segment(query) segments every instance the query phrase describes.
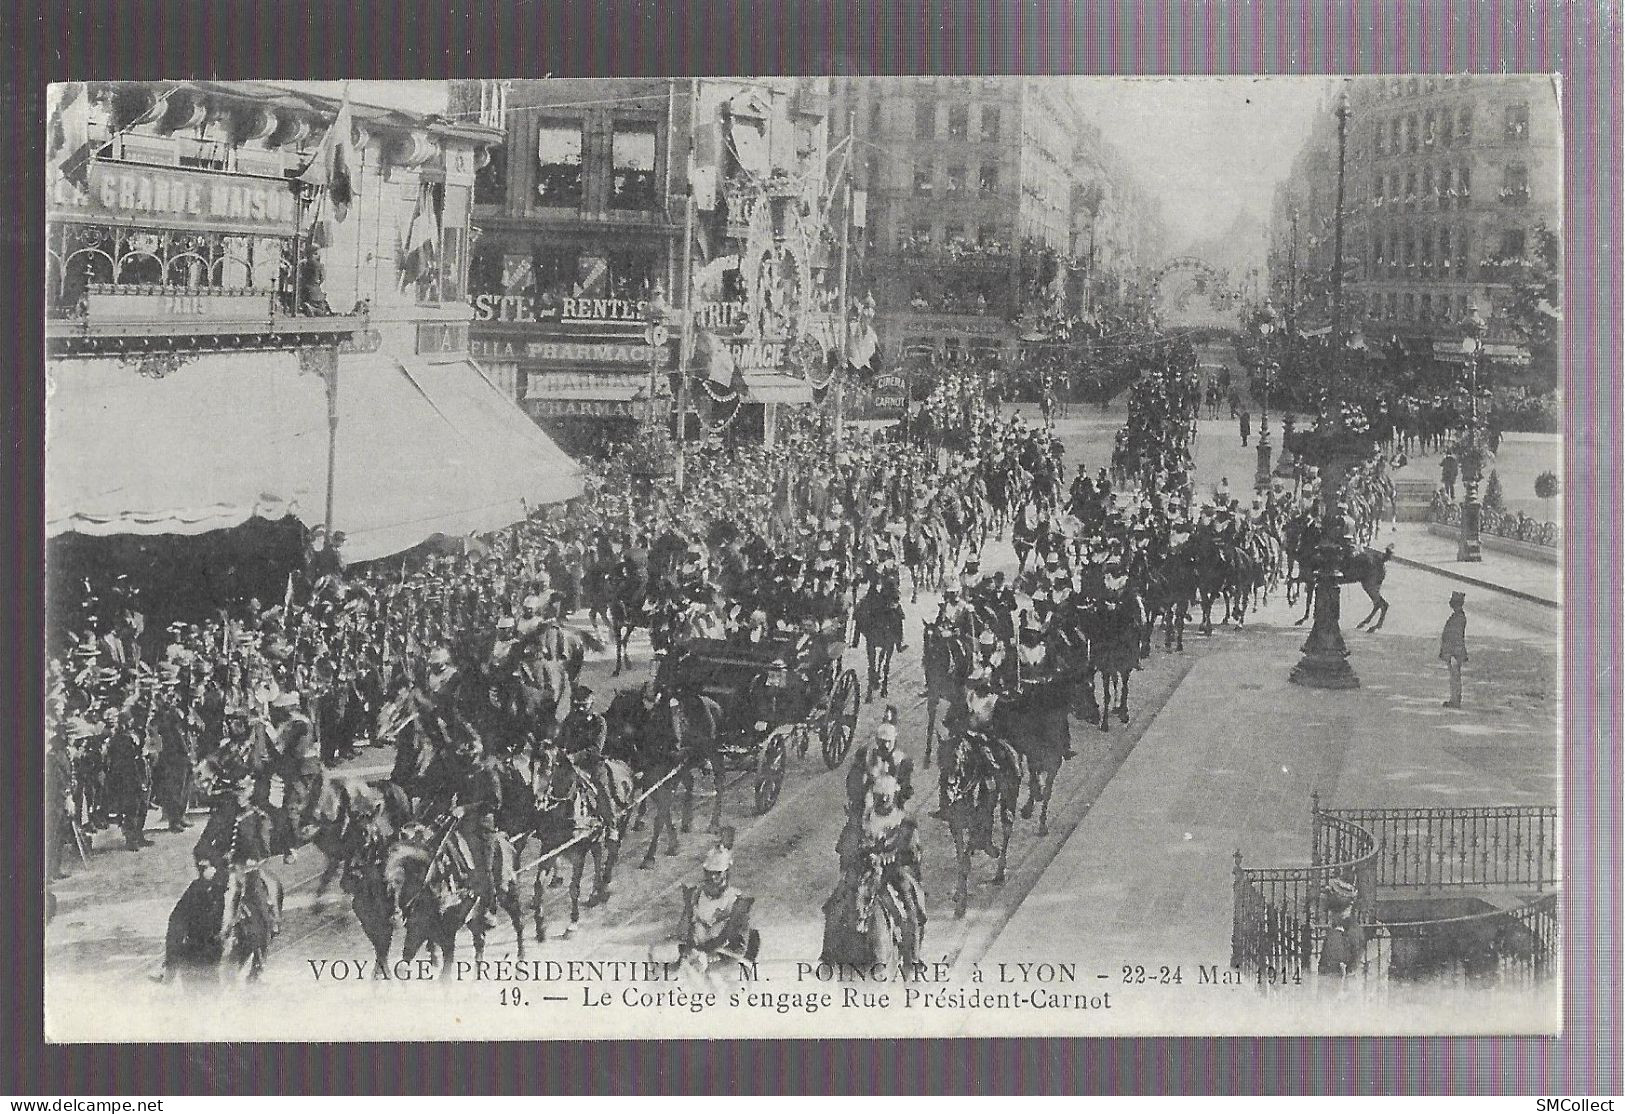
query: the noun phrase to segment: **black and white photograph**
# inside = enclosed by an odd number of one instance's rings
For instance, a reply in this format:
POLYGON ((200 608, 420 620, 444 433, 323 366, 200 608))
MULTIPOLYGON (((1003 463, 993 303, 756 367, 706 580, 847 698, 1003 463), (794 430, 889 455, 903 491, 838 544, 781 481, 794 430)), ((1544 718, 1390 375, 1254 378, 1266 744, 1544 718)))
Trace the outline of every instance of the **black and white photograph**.
POLYGON ((49 1042, 1558 1034, 1562 1027, 1563 237, 1561 80, 1539 73, 1353 76, 849 76, 73 81, 50 86, 46 120, 45 771, 45 1037, 49 1042))

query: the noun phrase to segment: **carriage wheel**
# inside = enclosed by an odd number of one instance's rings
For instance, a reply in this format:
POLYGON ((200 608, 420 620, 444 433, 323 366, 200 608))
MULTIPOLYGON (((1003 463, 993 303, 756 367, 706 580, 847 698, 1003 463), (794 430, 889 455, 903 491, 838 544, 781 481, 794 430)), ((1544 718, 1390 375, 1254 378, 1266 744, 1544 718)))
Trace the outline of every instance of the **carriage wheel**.
POLYGON ((771 809, 779 798, 784 780, 787 760, 784 732, 780 731, 768 736, 763 745, 757 762, 754 803, 757 815, 762 815, 771 809))
POLYGON ((830 770, 837 768, 845 758, 853 743, 859 711, 859 685, 855 671, 849 669, 839 677, 834 687, 821 734, 824 761, 830 770))

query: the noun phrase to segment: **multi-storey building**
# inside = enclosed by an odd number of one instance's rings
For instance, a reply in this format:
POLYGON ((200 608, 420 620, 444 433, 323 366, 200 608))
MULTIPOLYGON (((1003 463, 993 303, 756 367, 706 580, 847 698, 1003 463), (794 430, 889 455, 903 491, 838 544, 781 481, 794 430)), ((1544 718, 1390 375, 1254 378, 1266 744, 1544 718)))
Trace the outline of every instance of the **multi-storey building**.
MULTIPOLYGON (((1369 333, 1437 344, 1439 353, 1459 353, 1462 324, 1476 307, 1487 323, 1486 353, 1511 363, 1528 360, 1507 318, 1507 287, 1495 262, 1531 255, 1537 227, 1559 228, 1560 116, 1552 80, 1537 76, 1429 75, 1353 79, 1348 83, 1345 149, 1344 293, 1348 319, 1369 333)), ((1278 295, 1297 293, 1297 313, 1308 327, 1325 322, 1333 267, 1339 92, 1327 100, 1274 203, 1271 252, 1272 283, 1278 295)))
POLYGON ((1076 309, 1092 317, 1120 302, 1134 275, 1158 264, 1164 253, 1164 232, 1160 212, 1126 168, 1126 162, 1110 143, 1104 140, 1093 122, 1081 124, 1072 185, 1072 254, 1077 281, 1076 309))
POLYGON ((909 350, 994 349, 1014 358, 1020 316, 1065 303, 1073 245, 1073 187, 1082 115, 1065 80, 1032 78, 947 76, 837 79, 834 116, 840 135, 849 121, 855 136, 854 177, 867 198, 857 282, 875 297, 882 350, 890 357, 909 350))
POLYGON ((827 284, 822 240, 799 226, 805 214, 788 200, 815 202, 805 216, 825 217, 825 97, 815 81, 787 79, 550 79, 453 83, 452 109, 504 130, 508 141, 477 173, 474 202, 479 236, 473 253, 474 353, 547 430, 572 447, 598 450, 626 437, 652 413, 667 413, 682 339, 676 308, 689 304, 703 328, 730 348, 742 371, 737 398, 732 427, 770 437, 774 406, 811 401, 812 393, 791 354, 804 335, 828 331, 814 323, 813 288, 827 284), (696 231, 687 253, 696 284, 691 298, 683 268, 685 227, 696 231), (695 215, 686 221, 692 143, 695 215), (762 257, 775 252, 781 267, 764 266, 762 257))
POLYGON ((48 534, 187 534, 234 527, 253 517, 297 520, 346 535, 345 557, 361 561, 409 548, 433 533, 460 534, 507 525, 532 507, 579 493, 579 469, 488 383, 468 355, 467 249, 476 164, 503 136, 481 123, 336 100, 267 82, 80 83, 53 89, 47 207, 47 373, 51 383, 47 499, 48 534))

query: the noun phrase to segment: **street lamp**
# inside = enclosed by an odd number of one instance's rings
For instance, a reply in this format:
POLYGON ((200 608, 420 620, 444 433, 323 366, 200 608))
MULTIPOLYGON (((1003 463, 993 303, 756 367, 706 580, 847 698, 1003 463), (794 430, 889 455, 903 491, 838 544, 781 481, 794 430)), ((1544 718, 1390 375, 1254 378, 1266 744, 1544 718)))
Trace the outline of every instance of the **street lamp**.
POLYGON ((658 391, 658 376, 665 345, 668 340, 666 323, 668 308, 663 285, 657 281, 654 285, 647 304, 645 338, 650 351, 650 365, 646 414, 646 425, 651 432, 656 424, 656 398, 658 391))
POLYGON ((1482 466, 1482 452, 1478 444, 1478 374, 1483 345, 1482 340, 1486 325, 1475 303, 1464 326, 1463 351, 1466 356, 1469 382, 1468 468, 1464 469, 1465 495, 1459 527, 1457 561, 1462 562, 1481 562, 1480 524, 1481 508, 1478 499, 1478 481, 1482 466))
POLYGON ((1257 468, 1255 478, 1255 490, 1268 490, 1271 485, 1271 449, 1269 437, 1268 398, 1273 375, 1278 366, 1271 353, 1271 337, 1277 330, 1278 316, 1272 303, 1267 300, 1261 310, 1257 327, 1261 337, 1261 351, 1258 369, 1262 389, 1260 434, 1256 448, 1257 458, 1257 468))

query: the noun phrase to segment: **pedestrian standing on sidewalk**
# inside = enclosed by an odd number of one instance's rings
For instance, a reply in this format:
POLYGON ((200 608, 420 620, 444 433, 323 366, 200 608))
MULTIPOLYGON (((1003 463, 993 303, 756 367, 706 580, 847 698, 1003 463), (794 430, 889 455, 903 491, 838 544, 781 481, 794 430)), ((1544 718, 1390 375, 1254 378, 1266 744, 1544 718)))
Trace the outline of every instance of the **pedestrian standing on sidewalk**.
POLYGON ((1239 424, 1242 446, 1247 447, 1251 431, 1251 426, 1250 411, 1245 407, 1240 410, 1239 424))
POLYGON ((1464 608, 1465 593, 1457 591, 1450 598, 1451 613, 1446 621, 1441 636, 1440 659, 1447 662, 1449 671, 1450 696, 1444 703, 1444 707, 1459 708, 1462 702, 1462 665, 1468 660, 1465 641, 1466 619, 1464 608))
POLYGON ((1447 498, 1453 503, 1456 498, 1456 484, 1460 471, 1458 459, 1448 449, 1441 461, 1441 475, 1447 498))

